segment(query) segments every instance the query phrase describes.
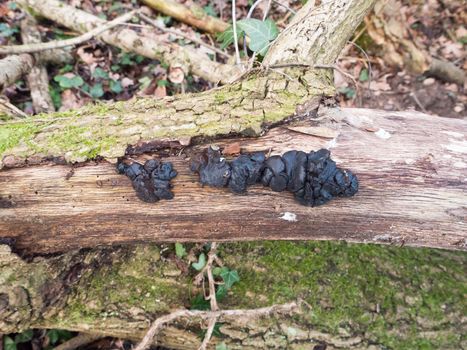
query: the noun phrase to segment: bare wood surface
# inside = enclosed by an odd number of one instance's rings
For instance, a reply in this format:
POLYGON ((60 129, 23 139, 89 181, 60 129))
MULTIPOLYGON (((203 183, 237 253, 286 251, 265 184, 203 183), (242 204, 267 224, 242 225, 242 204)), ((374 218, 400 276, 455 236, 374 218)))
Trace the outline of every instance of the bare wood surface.
POLYGON ((159 12, 172 17, 179 21, 183 22, 207 32, 214 34, 226 30, 230 25, 218 18, 207 15, 201 7, 193 2, 191 8, 172 0, 142 0, 143 3, 159 12))
MULTIPOLYGON (((435 117, 413 112, 387 112, 359 109, 327 110, 319 120, 320 129, 309 128, 310 121, 298 128, 285 125, 274 129, 261 138, 240 140, 243 151, 270 150, 274 153, 282 153, 291 149, 310 150, 325 147, 331 148, 333 157, 341 167, 351 169, 359 178, 360 190, 355 197, 335 200, 321 207, 309 208, 296 203, 289 192, 276 193, 260 186, 253 186, 245 196, 234 195, 225 189, 201 188, 195 175, 190 173, 188 156, 199 149, 187 148, 177 156, 168 157, 180 174, 173 180, 175 200, 147 204, 138 200, 128 179, 116 173, 114 165, 107 162, 91 163, 75 168, 68 165, 48 165, 4 170, 0 171, 0 237, 16 238, 18 249, 37 253, 56 252, 81 247, 92 247, 98 244, 115 244, 135 242, 235 241, 250 240, 339 240, 459 249, 465 249, 467 237, 467 161, 466 121, 435 117), (283 218, 286 212, 295 214, 296 221, 288 221, 283 218)), ((222 146, 240 139, 218 141, 222 146)))

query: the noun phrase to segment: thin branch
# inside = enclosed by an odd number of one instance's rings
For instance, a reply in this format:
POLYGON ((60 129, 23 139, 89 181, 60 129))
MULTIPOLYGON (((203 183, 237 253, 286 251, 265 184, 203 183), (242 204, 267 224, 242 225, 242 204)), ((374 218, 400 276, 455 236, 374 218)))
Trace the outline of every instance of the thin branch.
POLYGON ((264 316, 274 313, 288 313, 297 312, 298 306, 297 301, 289 303, 267 307, 254 309, 241 309, 227 310, 211 311, 189 310, 184 309, 175 311, 167 315, 159 317, 155 320, 142 340, 136 347, 134 350, 146 350, 151 344, 159 330, 165 325, 174 321, 177 319, 185 317, 190 318, 200 318, 203 320, 214 318, 240 317, 253 318, 264 316))
POLYGON ((131 19, 137 11, 136 10, 127 13, 109 22, 107 22, 103 25, 95 28, 84 34, 74 38, 63 40, 59 40, 42 43, 20 45, 4 46, 0 46, 0 54, 5 55, 11 54, 32 53, 52 49, 63 48, 69 46, 74 46, 89 40, 98 35, 131 19))
POLYGON ((368 89, 370 92, 370 97, 371 95, 371 86, 372 72, 372 68, 369 56, 368 55, 364 49, 353 41, 349 41, 350 44, 354 46, 361 51, 364 55, 365 56, 368 67, 368 89))
POLYGON ((221 50, 213 46, 206 43, 200 39, 190 36, 180 31, 173 29, 167 28, 159 24, 155 21, 142 13, 139 13, 138 16, 145 22, 156 28, 168 33, 181 37, 185 39, 196 43, 202 46, 206 47, 220 55, 228 58, 232 57, 221 50))
POLYGON ((74 350, 82 346, 86 345, 95 341, 96 340, 103 338, 101 335, 97 335, 84 333, 80 333, 80 334, 61 344, 55 347, 53 350, 74 350))
POLYGON ((208 326, 206 333, 204 337, 203 341, 198 349, 199 350, 206 350, 213 333, 215 326, 217 322, 217 317, 213 317, 209 319, 208 326))
POLYGON ((241 63, 239 50, 238 43, 237 33, 236 14, 236 1, 234 0, 232 0, 232 24, 234 40, 235 52, 236 64, 238 65, 241 63))
POLYGON ((282 7, 283 7, 290 12, 295 15, 296 13, 297 12, 285 4, 282 3, 277 0, 273 0, 274 3, 282 7))

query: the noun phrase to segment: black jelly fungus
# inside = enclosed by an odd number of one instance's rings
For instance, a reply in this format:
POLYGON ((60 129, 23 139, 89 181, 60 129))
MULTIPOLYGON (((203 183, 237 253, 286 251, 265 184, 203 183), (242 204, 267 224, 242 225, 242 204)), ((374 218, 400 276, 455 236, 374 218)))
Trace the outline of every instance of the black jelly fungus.
POLYGON ((301 204, 313 207, 324 204, 333 198, 341 196, 347 197, 352 196, 358 191, 358 179, 352 172, 338 168, 336 164, 330 157, 330 150, 322 149, 308 153, 294 150, 286 152, 281 156, 276 155, 268 158, 261 152, 249 154, 243 154, 230 162, 223 159, 220 150, 209 148, 194 159, 191 165, 191 170, 198 173, 202 184, 217 187, 223 187, 228 186, 232 192, 239 194, 245 193, 248 186, 257 183, 261 183, 265 186, 269 186, 273 191, 279 192, 287 190, 293 193, 296 200, 301 204))
POLYGON ((173 168, 172 163, 165 163, 155 159, 151 159, 146 161, 144 165, 134 162, 129 165, 123 162, 117 163, 117 173, 124 174, 131 179, 133 187, 136 193, 137 197, 143 201, 151 203, 159 201, 161 199, 172 199, 174 196, 171 190, 172 186, 170 180, 176 177, 177 173, 173 168))

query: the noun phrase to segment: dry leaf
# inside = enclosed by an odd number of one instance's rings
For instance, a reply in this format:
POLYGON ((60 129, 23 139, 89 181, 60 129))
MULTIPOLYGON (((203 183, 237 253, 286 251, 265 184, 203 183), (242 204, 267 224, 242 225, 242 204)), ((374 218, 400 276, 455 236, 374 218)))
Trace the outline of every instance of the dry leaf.
POLYGON ((173 83, 180 84, 184 81, 184 73, 181 67, 170 67, 168 76, 169 80, 173 83))
POLYGON ((131 78, 124 77, 123 79, 122 77, 121 84, 123 88, 125 88, 130 87, 128 86, 134 85, 134 80, 130 79, 131 78))
POLYGON ((89 53, 85 51, 85 48, 88 46, 82 46, 78 48, 77 53, 81 60, 85 63, 89 65, 90 65, 96 62, 96 58, 94 57, 92 53, 89 53))
POLYGON ((167 96, 166 86, 157 86, 154 92, 154 96, 158 98, 162 98, 167 96))
POLYGON ((59 110, 60 111, 65 111, 78 108, 85 104, 87 102, 83 99, 79 99, 70 88, 62 92, 61 96, 62 104, 59 110))
POLYGON ((340 131, 325 127, 314 127, 302 126, 298 126, 296 127, 287 127, 287 129, 304 134, 306 134, 331 139, 336 137, 340 133, 338 132, 340 131))

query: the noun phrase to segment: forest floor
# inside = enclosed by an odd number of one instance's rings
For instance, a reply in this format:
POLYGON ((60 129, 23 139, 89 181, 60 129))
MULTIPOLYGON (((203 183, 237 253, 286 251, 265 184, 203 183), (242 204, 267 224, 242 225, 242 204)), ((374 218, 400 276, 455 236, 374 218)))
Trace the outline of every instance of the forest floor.
MULTIPOLYGON (((179 76, 180 72, 171 70, 169 62, 158 62, 130 53, 126 53, 96 40, 91 40, 73 49, 74 63, 47 67, 50 81, 50 91, 55 107, 60 110, 74 109, 96 100, 123 101, 136 96, 152 96, 156 98, 187 92, 206 91, 215 85, 194 76, 179 76)), ((435 115, 457 118, 466 117, 467 101, 466 86, 445 82, 429 76, 411 74, 408 69, 389 64, 381 53, 381 45, 377 45, 370 37, 367 26, 363 23, 351 41, 358 45, 349 44, 338 62, 339 69, 353 76, 353 81, 338 71, 335 72, 335 83, 338 90, 338 99, 341 106, 376 108, 387 110, 416 110, 435 115), (358 47, 364 49, 365 55, 358 47)), ((404 15, 405 22, 390 21, 392 30, 404 32, 407 39, 416 43, 418 47, 436 57, 452 63, 467 71, 467 58, 465 48, 467 44, 467 10, 463 0, 436 0, 420 1, 392 0, 395 9, 404 15)), ((73 334, 65 331, 51 330, 34 330, 10 337, 20 337, 19 341, 4 350, 25 349, 50 349, 57 344, 70 338, 73 334)), ((19 24, 24 15, 14 1, 0 0, 0 45, 21 44, 19 24)), ((140 2, 133 0, 98 1, 86 0, 67 0, 73 5, 101 17, 112 19, 130 10, 141 6, 140 2)), ((23 80, 5 89, 4 93, 10 102, 29 114, 34 114, 29 89, 23 80)), ((193 28, 146 8, 145 12, 164 26, 176 28, 192 36, 196 36, 212 45, 220 46, 215 36, 198 32, 193 28)), ((209 14, 220 18, 227 22, 231 21, 230 3, 220 0, 198 0, 198 4, 209 14)), ((76 35, 50 21, 41 21, 39 28, 44 38, 51 40, 67 38, 76 35)), ((131 349, 131 343, 116 339, 105 338, 94 342, 86 349, 131 349)), ((291 16, 291 12, 283 7, 274 5, 269 14, 279 28, 284 28, 291 16)), ((251 0, 237 0, 237 19, 245 18, 252 4, 251 0)), ((263 1, 253 13, 253 18, 262 18, 267 1, 263 1)), ((303 5, 300 1, 280 0, 291 9, 298 9, 303 5)), ((184 42, 166 33, 162 33, 168 41, 184 42)), ((233 47, 228 47, 225 52, 233 53, 233 47)))
MULTIPOLYGON (((181 76, 170 69, 170 62, 158 62, 130 53, 126 53, 92 39, 73 49, 74 63, 61 66, 48 67, 51 94, 56 108, 62 110, 77 108, 94 100, 123 101, 136 96, 152 96, 159 98, 184 92, 196 92, 211 89, 213 84, 192 76, 181 76)), ((465 117, 467 98, 464 86, 444 82, 429 76, 412 74, 404 67, 396 67, 385 61, 381 43, 377 44, 371 39, 366 25, 362 24, 351 40, 366 52, 349 43, 338 62, 338 66, 353 77, 354 82, 336 70, 335 79, 340 105, 350 107, 365 107, 389 110, 408 110, 413 109, 436 115, 451 117, 465 117)), ((391 0, 389 5, 399 16, 387 18, 390 31, 399 33, 432 56, 453 63, 465 71, 467 67, 465 47, 467 43, 467 11, 462 0, 436 1, 411 1, 391 0)), ((2 1, 0 5, 0 45, 20 44, 19 23, 24 15, 14 1, 2 1)), ((142 5, 136 1, 126 0, 104 1, 85 1, 68 0, 71 4, 97 16, 111 19, 142 5)), ((220 46, 215 35, 198 33, 196 29, 142 7, 163 26, 180 30, 190 35, 199 37, 209 44, 220 46)), ((23 80, 6 89, 5 94, 13 104, 29 114, 34 113, 28 88, 23 80)), ((198 0, 198 4, 209 14, 230 22, 232 9, 222 0, 198 0)), ((75 34, 49 21, 42 21, 39 28, 44 37, 50 40, 67 38, 75 34)), ((273 19, 279 28, 283 28, 291 18, 291 12, 283 7, 274 5, 269 12, 269 18, 273 19)), ((237 0, 237 19, 245 18, 251 5, 251 0, 237 0)), ((261 18, 268 2, 264 1, 257 6, 251 17, 261 18)), ((285 0, 281 2, 293 10, 301 7, 301 1, 285 0)), ((184 42, 168 33, 162 33, 168 41, 184 42)), ((233 53, 232 46, 225 51, 233 53)), ((190 5, 190 0, 184 3, 190 5)))

